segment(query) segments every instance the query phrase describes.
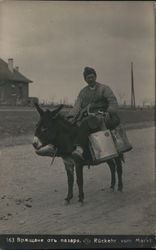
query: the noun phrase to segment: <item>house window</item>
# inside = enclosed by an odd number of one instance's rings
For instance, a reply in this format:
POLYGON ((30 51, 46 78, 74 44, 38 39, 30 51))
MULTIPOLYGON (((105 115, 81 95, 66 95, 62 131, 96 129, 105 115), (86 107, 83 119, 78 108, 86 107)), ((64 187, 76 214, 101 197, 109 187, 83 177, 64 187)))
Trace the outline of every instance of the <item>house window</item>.
POLYGON ((12 84, 11 87, 11 94, 12 96, 16 96, 16 88, 15 84, 12 84))
POLYGON ((21 100, 23 95, 22 86, 19 86, 18 88, 19 92, 19 97, 21 100))

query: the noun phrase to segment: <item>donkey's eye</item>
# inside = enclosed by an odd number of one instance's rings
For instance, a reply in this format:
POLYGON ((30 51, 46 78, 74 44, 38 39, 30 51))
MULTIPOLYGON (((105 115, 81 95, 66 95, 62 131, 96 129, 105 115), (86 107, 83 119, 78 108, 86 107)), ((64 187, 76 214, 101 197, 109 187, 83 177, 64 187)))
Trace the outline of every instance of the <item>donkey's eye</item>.
POLYGON ((38 128, 39 125, 37 124, 39 123, 35 124, 35 128, 38 128))
POLYGON ((45 127, 41 128, 42 133, 43 132, 45 132, 49 129, 47 128, 43 128, 45 127))

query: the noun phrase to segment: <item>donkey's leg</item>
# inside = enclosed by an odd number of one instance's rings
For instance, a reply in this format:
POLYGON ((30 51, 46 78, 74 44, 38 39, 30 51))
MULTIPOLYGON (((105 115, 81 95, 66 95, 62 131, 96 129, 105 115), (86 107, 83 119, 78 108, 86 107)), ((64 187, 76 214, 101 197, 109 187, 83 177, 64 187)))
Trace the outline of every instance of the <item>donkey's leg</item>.
POLYGON ((70 201, 73 197, 73 192, 74 176, 74 163, 71 159, 67 158, 66 158, 62 160, 64 161, 64 162, 67 175, 68 186, 68 190, 67 197, 64 199, 69 203, 70 201))
POLYGON ((83 185, 83 165, 78 163, 76 163, 76 171, 77 183, 79 191, 79 199, 78 201, 83 203, 84 198, 83 185))
POLYGON ((122 163, 120 158, 119 157, 115 159, 115 160, 117 167, 118 182, 118 191, 121 191, 121 193, 123 189, 122 174, 122 163))
POLYGON ((114 160, 108 160, 108 162, 107 163, 110 169, 111 173, 111 184, 110 188, 114 191, 116 181, 115 174, 116 168, 115 170, 115 165, 114 160))

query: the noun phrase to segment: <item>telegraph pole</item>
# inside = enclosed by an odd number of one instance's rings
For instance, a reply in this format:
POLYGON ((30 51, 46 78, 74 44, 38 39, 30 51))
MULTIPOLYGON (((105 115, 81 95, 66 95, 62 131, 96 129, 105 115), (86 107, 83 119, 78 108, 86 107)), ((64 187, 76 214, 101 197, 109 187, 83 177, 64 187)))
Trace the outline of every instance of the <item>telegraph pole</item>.
POLYGON ((133 68, 133 64, 131 61, 131 108, 134 109, 135 109, 135 98, 134 83, 133 68))
MULTIPOLYGON (((156 71, 156 31, 154 28, 154 34, 155 40, 154 38, 155 42, 155 73, 156 71)), ((154 17, 155 21, 154 19, 155 23, 155 28, 156 26, 156 1, 154 1, 154 17)), ((156 76, 155 78, 155 87, 156 85, 156 76)), ((156 106, 156 97, 155 99, 155 108, 156 106)), ((155 97, 156 95, 156 88, 155 90, 155 97)), ((156 123, 156 118, 155 120, 155 125, 156 123)))

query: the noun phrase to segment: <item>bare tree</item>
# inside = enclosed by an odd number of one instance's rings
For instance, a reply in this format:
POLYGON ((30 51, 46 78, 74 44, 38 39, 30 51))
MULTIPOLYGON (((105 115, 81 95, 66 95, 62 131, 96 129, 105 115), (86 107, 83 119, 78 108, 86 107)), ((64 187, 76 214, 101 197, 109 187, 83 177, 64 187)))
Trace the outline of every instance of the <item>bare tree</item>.
POLYGON ((116 91, 119 98, 119 103, 123 105, 125 102, 126 104, 125 96, 126 98, 126 96, 125 92, 121 92, 121 90, 118 90, 116 91))

